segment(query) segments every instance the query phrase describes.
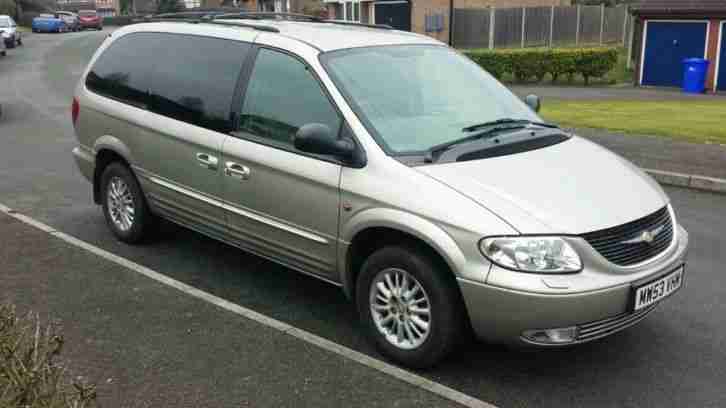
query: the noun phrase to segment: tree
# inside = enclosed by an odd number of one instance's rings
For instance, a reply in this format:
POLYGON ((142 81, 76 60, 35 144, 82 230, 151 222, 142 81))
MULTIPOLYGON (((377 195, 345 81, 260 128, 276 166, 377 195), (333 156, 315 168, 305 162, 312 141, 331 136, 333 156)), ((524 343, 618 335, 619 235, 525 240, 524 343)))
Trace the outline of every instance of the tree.
POLYGON ((16 12, 17 10, 17 6, 14 0, 0 0, 0 15, 9 15, 15 18, 17 18, 16 12))

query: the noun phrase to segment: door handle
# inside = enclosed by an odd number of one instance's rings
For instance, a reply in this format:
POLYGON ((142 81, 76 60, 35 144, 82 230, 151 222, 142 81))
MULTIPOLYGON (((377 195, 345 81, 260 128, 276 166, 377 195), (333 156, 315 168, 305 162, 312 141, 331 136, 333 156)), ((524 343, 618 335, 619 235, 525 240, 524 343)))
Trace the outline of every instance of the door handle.
POLYGON ((197 153, 196 156, 197 161, 201 167, 207 168, 211 170, 216 170, 218 163, 218 159, 215 157, 205 153, 197 153))
POLYGON ((241 165, 237 163, 231 162, 226 162, 225 167, 225 175, 243 180, 248 180, 250 176, 250 169, 246 166, 241 165))

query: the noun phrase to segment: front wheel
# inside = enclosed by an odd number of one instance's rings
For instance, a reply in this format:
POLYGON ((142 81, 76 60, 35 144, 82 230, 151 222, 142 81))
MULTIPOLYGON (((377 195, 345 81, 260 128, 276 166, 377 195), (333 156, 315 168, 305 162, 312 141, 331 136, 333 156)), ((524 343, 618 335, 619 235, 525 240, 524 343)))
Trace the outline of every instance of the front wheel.
POLYGON ((451 352, 464 333, 465 314, 455 280, 446 267, 426 252, 413 245, 383 247, 374 253, 364 262, 357 280, 356 293, 357 309, 366 330, 379 350, 385 355, 407 367, 422 368, 434 365, 451 352))
POLYGON ((103 212, 109 227, 117 238, 122 241, 131 244, 139 243, 148 235, 155 224, 155 218, 148 208, 144 195, 135 177, 128 167, 120 163, 116 162, 108 165, 101 176, 102 202, 103 212))

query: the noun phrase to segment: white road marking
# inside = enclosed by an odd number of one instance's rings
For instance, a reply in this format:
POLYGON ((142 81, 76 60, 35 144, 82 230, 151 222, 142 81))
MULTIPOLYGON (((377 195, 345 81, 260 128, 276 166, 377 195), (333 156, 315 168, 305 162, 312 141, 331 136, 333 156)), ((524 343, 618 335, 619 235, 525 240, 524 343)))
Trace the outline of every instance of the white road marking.
POLYGON ((176 280, 132 261, 114 254, 57 230, 39 221, 16 212, 10 208, 0 204, 0 212, 36 228, 66 242, 168 286, 268 327, 319 347, 325 350, 389 375, 409 384, 422 389, 449 400, 470 408, 497 408, 496 406, 410 372, 311 333, 223 299, 176 280))

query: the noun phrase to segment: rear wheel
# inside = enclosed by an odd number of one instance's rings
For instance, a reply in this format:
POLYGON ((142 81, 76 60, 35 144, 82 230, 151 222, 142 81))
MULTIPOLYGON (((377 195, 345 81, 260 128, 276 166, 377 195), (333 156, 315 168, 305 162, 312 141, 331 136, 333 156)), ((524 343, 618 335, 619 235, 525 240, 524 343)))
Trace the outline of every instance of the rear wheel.
POLYGON ((121 163, 115 162, 108 165, 102 175, 101 181, 102 201, 103 212, 109 227, 119 240, 132 244, 139 243, 148 235, 155 224, 154 216, 149 210, 143 193, 135 177, 128 167, 121 163))
POLYGON ((357 281, 356 292, 357 309, 363 323, 378 349, 385 355, 405 366, 423 368, 434 365, 451 352, 464 333, 464 313, 456 283, 445 267, 428 254, 412 245, 396 246, 383 247, 373 253, 363 264, 357 281))

